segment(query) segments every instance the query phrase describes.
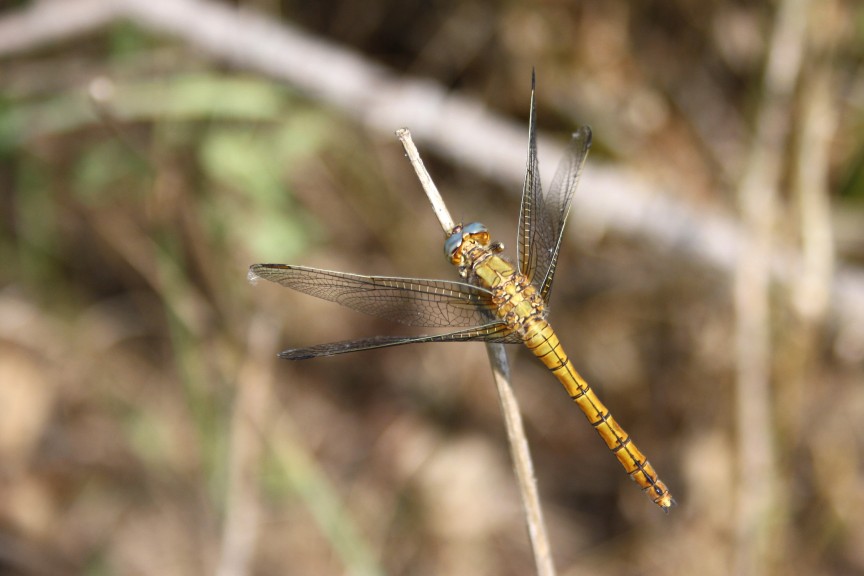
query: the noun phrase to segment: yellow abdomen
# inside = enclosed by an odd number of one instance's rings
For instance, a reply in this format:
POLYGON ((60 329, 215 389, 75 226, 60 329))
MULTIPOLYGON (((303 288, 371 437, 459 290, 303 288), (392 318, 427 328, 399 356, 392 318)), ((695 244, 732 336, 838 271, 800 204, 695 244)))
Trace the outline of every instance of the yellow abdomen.
POLYGON ((575 369, 569 360, 552 328, 546 320, 531 317, 523 327, 523 339, 526 345, 558 379, 615 456, 630 476, 657 505, 666 510, 675 504, 666 486, 658 477, 654 469, 629 436, 617 422, 589 385, 575 369))

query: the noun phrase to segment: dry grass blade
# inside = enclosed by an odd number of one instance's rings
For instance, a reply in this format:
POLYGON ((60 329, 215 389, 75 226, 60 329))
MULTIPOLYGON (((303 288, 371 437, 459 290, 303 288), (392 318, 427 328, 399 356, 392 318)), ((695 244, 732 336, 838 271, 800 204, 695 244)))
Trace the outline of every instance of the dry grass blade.
MULTIPOLYGON (((513 463, 524 508, 538 576, 554 576, 555 572, 551 554, 551 549, 543 517, 536 480, 518 403, 512 390, 509 366, 503 345, 490 343, 486 345, 504 419, 513 463)), ((445 204, 431 178, 422 162, 408 130, 403 128, 397 134, 433 208, 446 235, 454 229, 454 223, 445 204)))

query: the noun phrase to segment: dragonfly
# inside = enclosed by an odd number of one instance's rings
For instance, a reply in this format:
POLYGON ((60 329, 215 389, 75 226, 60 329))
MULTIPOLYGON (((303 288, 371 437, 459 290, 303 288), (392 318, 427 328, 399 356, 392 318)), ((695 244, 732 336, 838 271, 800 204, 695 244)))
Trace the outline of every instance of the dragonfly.
POLYGON ((492 240, 486 226, 478 221, 453 227, 444 244, 445 257, 457 268, 461 281, 362 275, 286 264, 253 264, 249 271, 249 280, 263 279, 379 318, 411 326, 450 329, 446 333, 416 336, 381 336, 288 349, 277 355, 287 360, 302 360, 413 343, 481 341, 491 343, 524 344, 557 378, 631 478, 666 513, 676 502, 651 464, 570 361, 548 321, 548 304, 568 214, 592 139, 590 127, 582 126, 574 134, 547 192, 543 192, 538 165, 535 93, 535 81, 532 73, 528 156, 519 216, 516 263, 503 256, 503 243, 492 240))

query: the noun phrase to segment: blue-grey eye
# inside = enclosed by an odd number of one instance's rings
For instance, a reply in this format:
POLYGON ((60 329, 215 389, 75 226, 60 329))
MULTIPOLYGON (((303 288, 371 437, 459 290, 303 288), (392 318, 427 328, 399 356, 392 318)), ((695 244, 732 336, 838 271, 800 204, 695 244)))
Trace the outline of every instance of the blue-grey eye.
POLYGON ((461 245, 463 238, 463 229, 457 226, 445 242, 444 247, 445 257, 452 262, 455 256, 457 251, 461 245))
POLYGON ((477 234, 487 233, 488 231, 485 225, 479 222, 474 222, 468 224, 463 227, 462 236, 467 236, 477 234))

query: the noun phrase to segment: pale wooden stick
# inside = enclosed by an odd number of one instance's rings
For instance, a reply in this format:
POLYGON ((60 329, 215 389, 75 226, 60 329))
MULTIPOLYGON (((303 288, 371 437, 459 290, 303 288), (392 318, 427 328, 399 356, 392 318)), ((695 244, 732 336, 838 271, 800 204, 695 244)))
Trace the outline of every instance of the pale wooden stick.
MULTIPOLYGON (((510 382, 510 373, 506 353, 502 344, 487 343, 487 349, 499 397, 499 401, 504 419, 511 451, 511 455, 525 511, 530 539, 538 575, 543 576, 555 576, 555 568, 552 560, 551 549, 543 517, 533 465, 519 407, 510 382)), ((404 128, 396 132, 446 235, 450 235, 455 225, 445 204, 437 188, 425 168, 408 130, 404 128)))
POLYGON ((486 346, 499 396, 499 400, 504 418, 513 462, 526 516, 526 520, 534 556, 538 576, 555 576, 556 573, 552 557, 550 544, 541 507, 536 479, 527 438, 525 434, 518 402, 513 392, 510 380, 509 366, 504 345, 489 342, 486 346))
POLYGON ((418 151, 412 140, 410 132, 407 128, 402 128, 396 131, 397 136, 401 142, 419 180, 446 235, 450 235, 455 226, 455 224, 434 182, 426 170, 418 151))

